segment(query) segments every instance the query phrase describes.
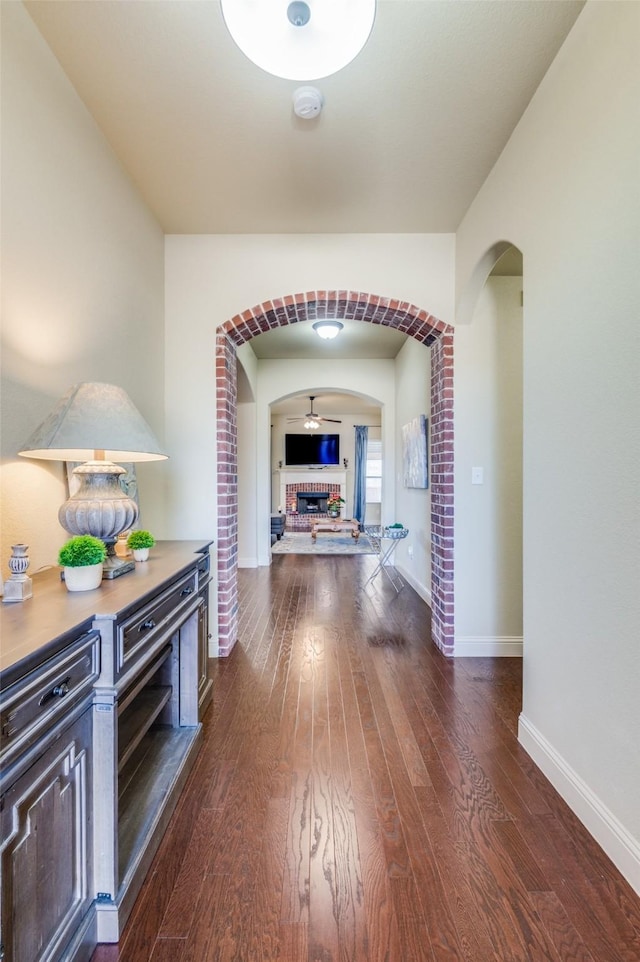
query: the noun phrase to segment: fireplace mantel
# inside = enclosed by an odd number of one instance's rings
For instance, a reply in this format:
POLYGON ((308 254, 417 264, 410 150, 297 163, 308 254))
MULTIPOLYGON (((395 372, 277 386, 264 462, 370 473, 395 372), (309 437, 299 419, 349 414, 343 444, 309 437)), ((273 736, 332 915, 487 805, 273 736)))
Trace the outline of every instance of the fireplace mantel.
POLYGON ((309 469, 300 468, 296 469, 282 469, 277 472, 280 476, 279 493, 279 503, 283 510, 286 503, 286 486, 293 484, 320 484, 327 483, 340 485, 340 491, 341 497, 345 498, 346 474, 345 470, 335 470, 330 468, 316 469, 309 469))

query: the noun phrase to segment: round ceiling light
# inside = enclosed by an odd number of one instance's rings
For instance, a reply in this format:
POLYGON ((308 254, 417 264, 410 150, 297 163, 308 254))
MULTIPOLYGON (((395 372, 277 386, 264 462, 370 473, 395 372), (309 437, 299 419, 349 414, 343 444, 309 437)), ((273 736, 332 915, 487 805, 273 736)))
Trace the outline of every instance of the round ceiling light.
POLYGON ((353 60, 365 45, 371 32, 375 16, 375 0, 292 0, 221 0, 222 13, 228 30, 236 44, 249 59, 266 72, 282 78, 297 81, 304 81, 326 77, 341 69, 353 60))
POLYGON ((334 339, 340 332, 344 326, 340 321, 334 320, 324 320, 316 322, 312 325, 314 331, 323 339, 334 339))

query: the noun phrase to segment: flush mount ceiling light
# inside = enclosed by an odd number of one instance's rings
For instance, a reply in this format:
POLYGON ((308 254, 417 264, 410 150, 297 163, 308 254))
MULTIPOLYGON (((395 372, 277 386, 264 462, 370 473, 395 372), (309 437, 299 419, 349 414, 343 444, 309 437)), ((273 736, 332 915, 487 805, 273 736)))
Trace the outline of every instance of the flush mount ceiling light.
POLYGON ((318 321, 312 325, 314 331, 323 339, 334 339, 340 332, 344 326, 342 323, 336 320, 326 320, 322 321, 318 321))
POLYGON ((375 0, 278 0, 221 0, 221 9, 228 30, 240 50, 255 64, 270 74, 289 80, 304 81, 326 77, 343 68, 355 58, 365 45, 371 32, 375 16, 375 0))

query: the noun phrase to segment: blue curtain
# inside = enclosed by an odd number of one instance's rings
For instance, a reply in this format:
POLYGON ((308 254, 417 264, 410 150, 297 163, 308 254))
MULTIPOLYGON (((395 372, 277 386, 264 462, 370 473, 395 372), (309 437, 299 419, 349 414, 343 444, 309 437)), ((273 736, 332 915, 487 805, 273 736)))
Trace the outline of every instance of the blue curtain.
POLYGON ((353 517, 363 525, 365 521, 366 501, 366 475, 367 453, 368 427, 355 425, 355 468, 353 517))

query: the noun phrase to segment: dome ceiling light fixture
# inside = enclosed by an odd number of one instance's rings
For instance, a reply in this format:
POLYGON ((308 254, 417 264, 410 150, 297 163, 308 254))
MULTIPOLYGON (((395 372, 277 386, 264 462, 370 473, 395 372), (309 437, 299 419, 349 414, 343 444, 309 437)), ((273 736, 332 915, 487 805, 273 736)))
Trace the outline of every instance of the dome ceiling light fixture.
POLYGON ((231 36, 242 52, 256 65, 272 75, 293 81, 307 81, 330 76, 349 64, 361 51, 369 38, 375 18, 376 0, 287 0, 220 0, 223 18, 231 36))
POLYGON ((340 321, 334 320, 324 320, 316 322, 312 325, 314 331, 323 339, 332 340, 340 333, 344 326, 340 321))

